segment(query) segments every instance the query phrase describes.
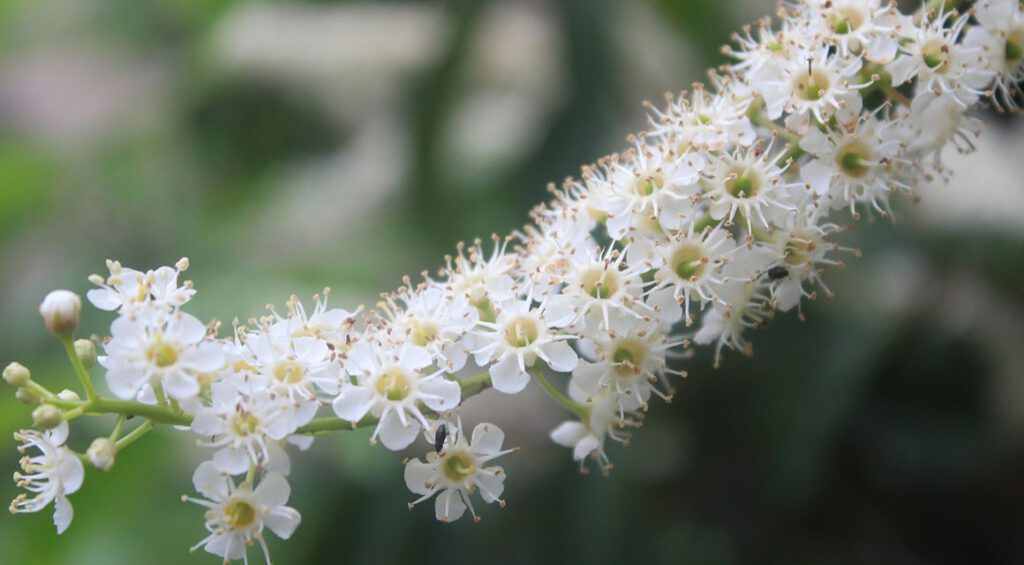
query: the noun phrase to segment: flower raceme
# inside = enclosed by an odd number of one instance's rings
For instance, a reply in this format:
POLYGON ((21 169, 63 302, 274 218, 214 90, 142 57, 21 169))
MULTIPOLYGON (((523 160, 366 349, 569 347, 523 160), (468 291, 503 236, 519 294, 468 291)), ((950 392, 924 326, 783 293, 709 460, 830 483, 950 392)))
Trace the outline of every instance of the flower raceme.
POLYGON ((628 149, 584 168, 579 178, 553 189, 554 200, 533 210, 531 225, 491 244, 460 245, 437 275, 406 284, 369 312, 329 307, 327 290, 308 309, 294 296, 283 310, 233 326, 232 336, 219 336, 219 323, 205 324, 185 311, 196 292, 191 281, 179 281, 189 262, 142 272, 110 260, 107 276, 93 275, 87 298, 98 309, 115 313, 108 340, 72 343, 81 300, 66 290, 48 296, 40 310, 47 325, 63 342, 86 399, 67 389, 56 394, 33 380, 27 368, 13 362, 3 373, 20 399, 35 406, 35 430, 22 430, 15 437, 39 454, 24 458, 16 482, 30 492, 11 503, 14 512, 33 512, 53 504, 59 532, 71 522, 70 496, 81 487, 85 462, 106 471, 122 451, 159 424, 191 431, 208 457, 193 477, 209 535, 196 546, 228 560, 244 559, 254 543, 266 553, 265 529, 287 539, 301 520, 287 505, 291 448, 308 448, 315 434, 364 427, 389 450, 407 450, 421 438, 433 447, 425 459, 408 459, 404 478, 417 503, 434 497, 436 518, 454 522, 467 511, 479 520, 471 498, 501 502, 506 474, 488 462, 509 452, 501 428, 489 422, 463 434, 458 406, 488 388, 514 396, 533 382, 572 416, 550 433, 553 441, 570 449, 584 471, 592 461, 604 472, 611 468, 606 439, 626 444, 653 399, 671 400, 689 346, 711 346, 717 366, 727 351, 753 353, 752 331, 820 294, 831 295, 823 274, 855 251, 836 242, 848 217, 891 216, 893 196, 910 193, 927 175, 946 175, 941 156, 948 145, 968 150, 981 122, 971 114, 982 102, 1016 109, 1024 70, 1024 9, 1017 0, 979 0, 969 12, 957 13, 940 6, 911 15, 879 0, 810 0, 786 6, 776 26, 766 19, 747 27, 725 51, 735 62, 711 74, 710 82, 650 109, 649 131, 631 137, 628 149), (68 447, 68 421, 94 413, 119 415, 110 437, 97 438, 87 455, 68 447), (95 357, 113 398, 96 392, 89 371, 95 357))

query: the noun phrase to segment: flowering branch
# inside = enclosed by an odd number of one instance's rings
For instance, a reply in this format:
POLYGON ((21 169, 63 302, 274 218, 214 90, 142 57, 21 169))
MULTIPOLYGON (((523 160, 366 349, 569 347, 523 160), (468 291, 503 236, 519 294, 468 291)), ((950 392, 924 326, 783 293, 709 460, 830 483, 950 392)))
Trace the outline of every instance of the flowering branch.
POLYGON ((32 380, 30 370, 14 362, 2 374, 32 411, 33 428, 15 434, 27 455, 15 480, 29 492, 12 501, 12 512, 37 512, 53 502, 58 533, 72 521, 68 496, 82 487, 84 463, 108 471, 121 451, 160 424, 191 432, 211 455, 193 474, 194 489, 205 498, 183 497, 206 508, 208 536, 195 545, 228 560, 245 559, 247 547, 257 543, 266 554, 265 529, 288 539, 302 518, 287 504, 291 448, 306 449, 319 434, 372 427, 370 441, 393 451, 406 450, 420 438, 431 448, 424 459, 406 459, 405 484, 420 502, 433 498, 436 518, 447 523, 468 512, 477 520, 474 498, 503 506, 504 470, 489 461, 510 453, 500 427, 482 422, 466 433, 458 406, 488 388, 513 396, 533 382, 574 417, 551 432, 552 441, 571 449, 583 472, 591 460, 606 474, 611 468, 607 440, 627 444, 653 399, 670 400, 691 346, 713 346, 716 367, 727 350, 752 355, 751 332, 766 327, 777 313, 800 309, 803 301, 832 295, 822 276, 846 254, 860 254, 835 242, 842 229, 832 216, 891 215, 894 194, 909 194, 929 174, 948 175, 941 158, 947 145, 968 151, 982 124, 970 112, 985 101, 1000 109, 1017 109, 1017 85, 1024 81, 1024 9, 1017 0, 980 0, 965 14, 932 0, 914 17, 876 0, 810 0, 785 7, 776 28, 766 19, 745 28, 724 51, 735 61, 658 109, 651 104, 649 130, 630 138, 630 149, 602 158, 553 192, 554 200, 533 210, 533 223, 512 235, 460 246, 442 270, 415 284, 410 280, 368 312, 329 308, 326 289, 309 310, 294 296, 283 311, 232 325, 232 336, 220 337, 218 324, 204 324, 183 310, 196 292, 191 282, 178 283, 189 262, 140 272, 109 261, 107 276, 93 275, 87 297, 96 308, 117 313, 100 356, 91 340, 73 341, 82 301, 70 291, 53 291, 39 308, 47 326, 63 343, 87 400, 67 389, 56 395, 32 380), (112 433, 94 440, 83 457, 66 447, 70 420, 97 414, 119 414, 112 433), (101 366, 111 399, 97 394, 88 373, 95 362, 101 366), (568 376, 564 391, 548 379, 548 373, 568 376), (145 421, 121 436, 132 415, 145 421))

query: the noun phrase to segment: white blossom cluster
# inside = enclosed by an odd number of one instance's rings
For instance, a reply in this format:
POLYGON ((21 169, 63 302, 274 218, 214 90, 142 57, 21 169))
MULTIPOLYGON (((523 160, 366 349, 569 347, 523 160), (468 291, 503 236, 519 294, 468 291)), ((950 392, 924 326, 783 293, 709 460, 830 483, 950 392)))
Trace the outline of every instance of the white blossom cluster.
MULTIPOLYGON (((631 147, 583 168, 581 176, 554 190, 555 200, 534 210, 532 224, 507 237, 460 247, 437 276, 406 284, 368 313, 328 307, 326 290, 309 310, 294 296, 283 311, 234 325, 229 338, 181 310, 196 293, 190 282, 178 283, 188 261, 144 273, 109 262, 109 277, 94 276, 88 298, 97 308, 118 313, 99 357, 109 391, 119 400, 164 408, 181 419, 208 455, 193 476, 210 534, 197 545, 228 560, 246 558, 246 548, 256 542, 266 554, 265 528, 287 539, 301 519, 288 500, 289 446, 306 449, 316 432, 339 430, 331 421, 372 428, 371 441, 393 451, 408 449, 419 437, 432 446, 425 460, 407 460, 404 480, 419 502, 434 497, 436 518, 456 521, 467 510, 478 519, 470 495, 503 505, 504 469, 487 463, 510 452, 497 425, 483 422, 465 434, 456 408, 488 385, 503 394, 516 395, 533 381, 575 416, 551 432, 553 441, 570 448, 583 471, 589 459, 608 471, 607 439, 626 443, 653 398, 672 399, 672 376, 686 376, 672 360, 685 357, 691 344, 712 346, 716 366, 727 349, 751 355, 750 332, 766 325, 776 312, 799 309, 803 301, 831 293, 822 278, 827 267, 841 266, 842 253, 855 253, 835 241, 847 216, 890 215, 893 194, 910 192, 925 176, 945 174, 941 158, 946 145, 968 150, 981 122, 968 112, 985 98, 1002 108, 1016 108, 1017 85, 1024 79, 1024 9, 1017 0, 981 0, 968 12, 935 11, 906 15, 879 0, 812 0, 785 6, 777 26, 766 19, 744 29, 726 51, 735 61, 660 108, 650 107, 650 130, 630 138, 631 147)), ((82 463, 64 446, 67 424, 49 432, 21 432, 19 439, 43 453, 26 461, 18 482, 39 495, 14 501, 12 511, 35 511, 55 500, 60 531, 71 521, 67 496, 82 484, 82 463)))

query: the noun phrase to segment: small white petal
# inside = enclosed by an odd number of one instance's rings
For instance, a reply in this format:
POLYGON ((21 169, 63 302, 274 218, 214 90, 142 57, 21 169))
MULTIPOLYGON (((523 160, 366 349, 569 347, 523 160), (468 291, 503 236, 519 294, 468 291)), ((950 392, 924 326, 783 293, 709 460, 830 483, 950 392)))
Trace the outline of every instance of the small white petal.
POLYGON ((333 403, 333 409, 337 416, 351 422, 357 422, 363 418, 369 411, 373 405, 375 398, 373 392, 364 387, 354 386, 350 386, 343 389, 333 403))
POLYGON ((530 378, 526 372, 520 370, 515 355, 508 354, 498 362, 491 366, 489 370, 494 388, 500 392, 507 394, 515 394, 521 392, 529 382, 530 378))

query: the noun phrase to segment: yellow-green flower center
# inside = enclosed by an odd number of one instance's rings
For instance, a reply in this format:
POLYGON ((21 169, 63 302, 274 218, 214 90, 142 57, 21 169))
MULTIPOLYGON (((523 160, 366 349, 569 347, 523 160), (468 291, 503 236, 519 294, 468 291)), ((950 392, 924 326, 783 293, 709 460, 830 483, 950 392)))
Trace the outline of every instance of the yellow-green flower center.
POLYGON ((939 40, 933 40, 925 45, 922 54, 925 64, 936 73, 945 73, 949 67, 949 48, 947 44, 939 40))
POLYGON ((165 368, 175 364, 179 358, 179 352, 174 346, 158 339, 147 351, 147 359, 152 362, 158 367, 165 368))
POLYGON ((1015 64, 1020 62, 1024 57, 1024 26, 1013 31, 1008 37, 1005 46, 1005 58, 1008 63, 1015 64))
POLYGON ((629 378, 637 376, 644 362, 646 350, 642 344, 634 340, 627 339, 617 343, 613 352, 612 360, 615 364, 615 370, 618 376, 622 378, 629 378))
POLYGON ((507 343, 514 347, 524 347, 528 346, 538 339, 540 332, 537 321, 529 317, 524 316, 516 319, 507 325, 504 332, 504 336, 507 343))
POLYGON ((868 173, 871 167, 864 162, 871 160, 871 154, 867 147, 859 142, 852 142, 837 153, 837 163, 840 169, 847 175, 856 178, 862 177, 868 173))
POLYGON ((635 188, 636 194, 643 196, 650 196, 657 190, 659 190, 665 186, 665 177, 660 173, 655 173, 653 174, 645 175, 641 176, 636 179, 635 188))
POLYGON ((837 9, 833 26, 835 33, 839 35, 845 35, 860 28, 866 20, 865 15, 862 11, 853 6, 842 6, 837 9))
POLYGON ((762 184, 759 175, 754 172, 744 168, 737 167, 730 171, 729 178, 725 183, 726 190, 733 198, 753 198, 760 192, 762 184))
POLYGON ((231 426, 233 430, 237 435, 244 436, 250 435, 256 433, 260 427, 260 423, 259 419, 250 413, 246 412, 236 412, 231 419, 231 426))
POLYGON ((477 469, 475 460, 471 454, 465 451, 452 451, 445 454, 441 465, 441 469, 446 478, 455 483, 460 483, 464 481, 475 474, 477 469))
POLYGON ((800 72, 796 78, 794 88, 798 95, 808 101, 817 101, 821 99, 824 93, 830 89, 831 85, 831 80, 827 72, 818 67, 813 67, 810 73, 800 72))
POLYGON ((799 233, 795 233, 792 239, 787 241, 784 249, 785 261, 788 265, 796 267, 802 266, 811 260, 813 254, 816 248, 815 239, 809 234, 799 233))
POLYGON ((599 299, 605 299, 610 297, 617 293, 621 287, 618 274, 616 272, 607 270, 603 268, 592 268, 584 273, 582 277, 582 285, 584 292, 593 297, 599 299))
POLYGON ((706 270, 708 259, 705 255, 702 248, 695 244, 686 244, 675 251, 672 256, 670 262, 670 266, 673 272, 683 280, 695 280, 701 277, 706 270))
POLYGON ((409 378, 403 369, 399 367, 392 367, 379 377, 376 383, 376 389, 378 393, 391 401, 400 401, 405 399, 411 393, 411 386, 409 378))
POLYGON ((287 384, 294 384, 299 382, 303 379, 305 371, 303 366, 297 362, 292 360, 285 360, 276 364, 273 371, 274 376, 279 382, 287 384))
POLYGON ((256 519, 256 511, 254 507, 246 501, 240 500, 231 500, 225 505, 223 520, 228 529, 233 530, 244 528, 253 524, 256 519))
POLYGON ((439 333, 439 329, 436 323, 430 322, 421 322, 417 320, 413 320, 412 325, 412 331, 410 337, 410 341, 414 344, 421 347, 426 345, 436 339, 439 333))

